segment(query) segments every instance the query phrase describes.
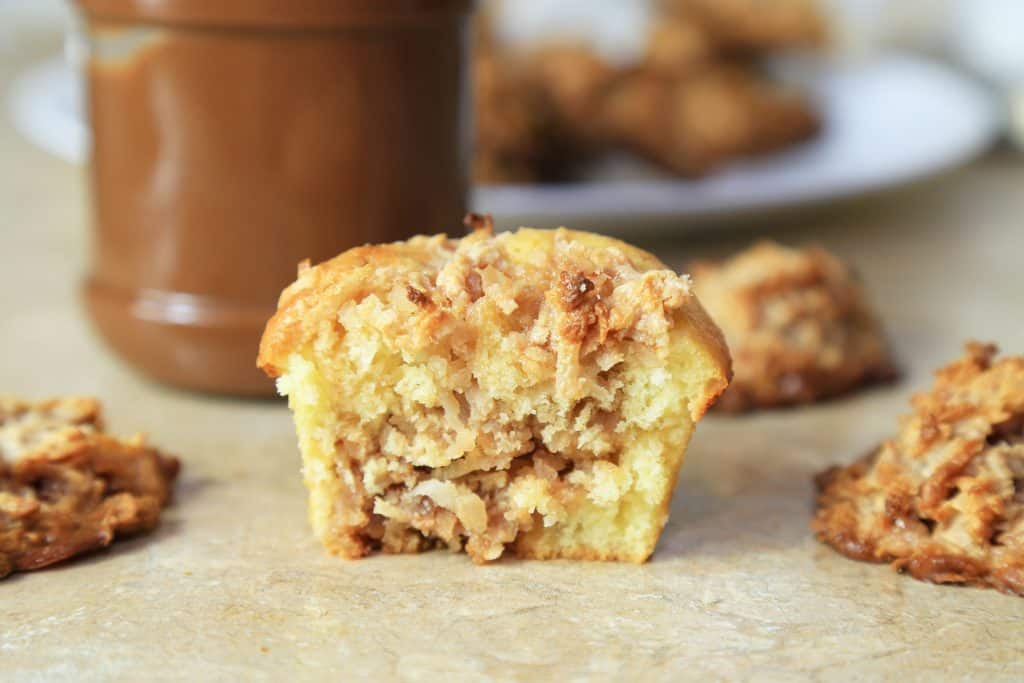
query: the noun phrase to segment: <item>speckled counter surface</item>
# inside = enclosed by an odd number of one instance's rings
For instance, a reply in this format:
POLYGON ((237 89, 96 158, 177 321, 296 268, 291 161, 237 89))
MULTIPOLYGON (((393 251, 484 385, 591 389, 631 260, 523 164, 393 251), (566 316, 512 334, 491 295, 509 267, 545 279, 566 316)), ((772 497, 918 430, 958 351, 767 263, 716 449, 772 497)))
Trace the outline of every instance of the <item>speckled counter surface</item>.
MULTIPOLYGON (((651 562, 643 566, 506 560, 484 568, 447 553, 346 562, 326 556, 307 531, 296 445, 284 403, 235 401, 189 395, 150 384, 119 363, 93 335, 78 304, 77 287, 88 249, 82 173, 31 148, 2 121, 0 133, 0 390, 32 396, 88 392, 104 399, 113 432, 149 431, 152 441, 181 456, 185 467, 175 503, 157 532, 61 567, 0 581, 0 678, 10 680, 489 680, 692 679, 847 680, 1024 680, 1024 600, 984 590, 929 586, 895 574, 886 567, 853 562, 816 543, 808 533, 813 473, 834 462, 851 460, 890 432, 910 390, 926 385, 931 367, 955 356, 966 337, 990 338, 1016 354, 1024 351, 1024 160, 998 153, 942 180, 879 199, 788 222, 772 234, 788 241, 820 240, 859 265, 878 301, 907 374, 900 384, 813 408, 740 418, 709 417, 697 431, 662 540, 651 562)), ((693 256, 725 253, 751 239, 751 233, 644 242, 677 268, 693 256)), ((14 66, 0 62, 0 84, 14 66)))

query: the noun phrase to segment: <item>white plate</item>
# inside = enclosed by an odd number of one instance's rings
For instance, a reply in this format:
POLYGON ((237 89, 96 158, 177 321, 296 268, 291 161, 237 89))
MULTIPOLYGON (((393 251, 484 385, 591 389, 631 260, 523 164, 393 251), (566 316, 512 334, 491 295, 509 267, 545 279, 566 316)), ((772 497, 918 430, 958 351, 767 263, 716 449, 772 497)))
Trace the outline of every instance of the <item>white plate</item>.
MULTIPOLYGON (((568 184, 487 186, 475 188, 473 207, 502 216, 534 219, 536 224, 546 224, 545 216, 563 222, 596 217, 665 218, 703 217, 831 200, 887 188, 933 175, 970 160, 989 146, 1000 129, 1000 115, 992 97, 983 87, 941 64, 906 55, 890 55, 872 62, 824 67, 813 86, 826 125, 822 135, 813 142, 769 157, 736 163, 698 181, 639 175, 633 166, 612 164, 601 171, 601 179, 568 184)), ((58 58, 33 67, 14 82, 9 101, 15 124, 23 134, 41 147, 72 162, 81 162, 87 155, 88 133, 82 119, 81 90, 77 80, 58 58)))

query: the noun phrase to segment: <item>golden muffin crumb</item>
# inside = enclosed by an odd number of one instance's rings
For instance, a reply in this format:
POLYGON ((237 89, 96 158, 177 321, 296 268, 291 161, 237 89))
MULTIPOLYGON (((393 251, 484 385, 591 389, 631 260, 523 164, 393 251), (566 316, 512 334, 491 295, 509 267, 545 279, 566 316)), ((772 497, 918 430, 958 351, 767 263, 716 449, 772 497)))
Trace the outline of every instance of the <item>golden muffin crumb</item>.
MULTIPOLYGON (((495 235, 486 227, 462 239, 416 237, 406 242, 356 248, 318 266, 301 270, 298 280, 285 290, 261 343, 259 365, 277 380, 293 411, 310 495, 310 519, 317 535, 333 553, 354 559, 373 550, 413 552, 440 546, 466 551, 476 562, 495 560, 507 549, 522 557, 644 561, 651 553, 665 521, 678 470, 695 424, 728 383, 729 357, 721 335, 690 291, 690 284, 647 253, 610 238, 563 229, 548 231, 527 229, 495 235)), ((488 223, 484 217, 472 217, 474 226, 488 223)))
POLYGON ((770 242, 761 242, 722 263, 695 263, 692 270, 698 295, 724 333, 733 356, 735 379, 715 408, 735 412, 758 408, 808 403, 844 393, 864 384, 896 376, 881 326, 869 306, 861 282, 854 272, 837 258, 820 247, 789 248, 770 242))
POLYGON ((35 570, 110 544, 115 538, 148 530, 157 525, 162 507, 167 503, 180 465, 177 460, 147 446, 141 437, 118 439, 103 433, 100 405, 95 399, 84 397, 59 398, 35 403, 4 396, 0 400, 0 579, 15 571, 35 570))
POLYGON ((925 581, 995 587, 1003 592, 1024 595, 1024 355, 995 360, 995 346, 969 343, 964 357, 939 370, 931 391, 913 396, 913 413, 903 418, 897 435, 851 466, 833 468, 818 476, 818 510, 811 526, 818 538, 853 559, 892 563, 893 567, 925 581))

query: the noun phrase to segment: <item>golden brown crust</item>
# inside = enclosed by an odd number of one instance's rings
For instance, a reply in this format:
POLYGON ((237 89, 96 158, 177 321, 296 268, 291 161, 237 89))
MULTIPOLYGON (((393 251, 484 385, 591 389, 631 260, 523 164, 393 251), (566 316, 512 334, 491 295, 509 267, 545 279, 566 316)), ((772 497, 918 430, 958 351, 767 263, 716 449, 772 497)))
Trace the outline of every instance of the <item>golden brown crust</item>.
MULTIPOLYGON (((392 279, 399 274, 419 277, 425 272, 434 274, 457 256, 456 251, 483 243, 492 237, 493 222, 489 215, 469 214, 465 222, 470 228, 482 228, 462 240, 451 239, 446 235, 414 238, 405 242, 357 247, 314 267, 300 265, 298 279, 281 293, 276 314, 268 322, 261 340, 257 365, 272 377, 277 377, 290 354, 316 335, 320 325, 331 319, 343 300, 362 297, 373 292, 382 293, 391 287, 392 279), (377 275, 383 272, 390 273, 382 282, 377 275)), ((523 241, 528 241, 540 252, 552 252, 556 243, 568 244, 575 242, 582 246, 611 248, 615 251, 596 251, 603 256, 611 256, 612 261, 588 263, 589 269, 615 268, 629 262, 638 270, 669 271, 667 267, 651 254, 621 241, 598 235, 561 228, 552 232, 522 228, 520 232, 523 241)), ((731 360, 722 333, 695 298, 690 298, 683 309, 688 323, 693 325, 714 355, 723 376, 731 376, 731 360)), ((540 271, 530 275, 540 282, 558 282, 566 268, 574 270, 571 266, 548 259, 540 271)), ((477 270, 470 267, 465 284, 467 299, 474 300, 473 274, 477 270)), ((437 325, 438 319, 434 316, 421 319, 424 325, 437 325)), ((422 288, 425 293, 434 287, 428 284, 422 288)))
POLYGON ((920 580, 992 587, 1007 593, 1024 595, 1024 356, 996 358, 996 348, 990 345, 969 344, 963 357, 938 371, 932 390, 912 397, 913 414, 903 417, 898 435, 848 467, 835 467, 818 476, 817 512, 811 526, 818 538, 853 559, 888 563, 920 580))
POLYGON ((721 326, 732 353, 735 375, 732 385, 715 407, 726 412, 808 403, 838 395, 869 383, 894 378, 895 372, 880 324, 869 307, 861 283, 853 271, 833 255, 818 247, 792 249, 764 241, 722 263, 698 263, 693 265, 696 291, 716 322, 721 326))
POLYGON ((455 241, 442 234, 431 238, 421 237, 405 242, 357 247, 314 267, 306 263, 300 264, 296 281, 284 289, 279 298, 277 311, 267 324, 261 339, 257 365, 271 377, 278 377, 287 358, 303 341, 316 333, 316 328, 332 308, 337 309, 337 302, 347 298, 360 298, 360 281, 377 269, 390 267, 411 272, 425 266, 422 257, 432 246, 441 251, 453 252, 455 241))
POLYGON ((17 451, 7 447, 0 455, 0 579, 13 571, 26 571, 41 568, 110 544, 115 537, 147 531, 157 524, 161 508, 167 503, 179 466, 178 461, 146 446, 140 437, 123 441, 101 433, 100 405, 94 399, 72 398, 46 401, 34 404, 14 399, 0 400, 0 435, 11 437, 5 442, 19 444, 17 451))
MULTIPOLYGON (((290 355, 317 335, 320 326, 331 320, 343 300, 362 297, 378 289, 389 288, 396 273, 421 276, 424 271, 435 273, 457 255, 458 247, 482 242, 492 237, 493 221, 488 215, 468 214, 465 223, 472 228, 482 228, 462 240, 453 240, 444 235, 417 237, 405 242, 357 247, 315 267, 300 265, 298 279, 282 291, 276 313, 268 322, 260 343, 257 366, 273 378, 279 376, 290 355), (376 281, 378 272, 389 272, 384 282, 376 281)), ((591 262, 589 269, 616 268, 628 261, 638 270, 670 270, 650 253, 618 240, 598 235, 561 228, 555 231, 541 231, 522 228, 522 239, 533 243, 538 250, 553 250, 555 242, 572 243, 594 247, 613 247, 614 252, 596 252, 600 254, 619 254, 615 263, 591 262)), ((694 419, 698 419, 719 397, 733 376, 733 363, 723 332, 695 297, 689 297, 680 314, 711 355, 724 381, 709 394, 705 403, 694 407, 694 419)), ((595 307, 568 310, 567 330, 575 324, 588 330, 598 321, 595 307)), ((584 277, 552 261, 547 265, 555 269, 531 275, 540 282, 560 282, 565 278, 584 277)), ((476 300, 474 274, 480 275, 470 267, 465 283, 467 299, 476 300)), ((433 285, 428 283, 415 298, 426 303, 433 285)), ((425 327, 439 324, 439 316, 433 315, 419 320, 425 327)), ((459 310, 449 310, 449 315, 460 315, 459 310)))
POLYGON ((702 340, 702 344, 711 352, 715 365, 723 380, 715 386, 713 391, 707 394, 703 403, 694 406, 691 415, 695 421, 699 419, 722 399, 735 377, 734 363, 727 342, 721 329, 702 306, 690 308, 684 314, 686 322, 695 332, 695 336, 702 340))

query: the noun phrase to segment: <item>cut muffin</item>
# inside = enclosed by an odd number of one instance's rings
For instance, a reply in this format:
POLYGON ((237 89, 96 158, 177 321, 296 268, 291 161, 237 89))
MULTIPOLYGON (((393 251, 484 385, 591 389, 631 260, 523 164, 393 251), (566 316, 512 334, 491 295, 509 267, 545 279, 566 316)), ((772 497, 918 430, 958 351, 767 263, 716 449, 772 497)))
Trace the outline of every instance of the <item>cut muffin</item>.
POLYGON ((850 267, 820 247, 789 248, 770 242, 762 242, 721 263, 695 263, 692 268, 697 293, 726 336, 734 360, 735 380, 715 408, 732 412, 769 407, 809 403, 841 394, 866 384, 893 378, 896 372, 880 325, 869 305, 861 283, 850 267))
POLYGON ((995 346, 969 343, 964 357, 938 371, 932 391, 912 397, 913 413, 903 419, 898 434, 864 458, 847 467, 832 468, 818 477, 818 510, 811 526, 818 538, 853 559, 888 563, 920 580, 986 586, 1024 596, 1024 355, 995 360, 995 346))
MULTIPOLYGON (((665 522, 676 476, 695 424, 728 383, 730 361, 722 337, 690 291, 689 283, 647 253, 615 240, 582 232, 526 230, 496 235, 486 225, 466 238, 416 237, 406 242, 357 248, 316 267, 302 266, 297 282, 286 289, 262 339, 258 365, 277 380, 293 409, 310 497, 310 518, 316 534, 331 552, 354 559, 378 548, 386 552, 414 552, 439 546, 465 550, 477 563, 497 559, 506 548, 522 557, 644 561, 650 555, 665 522)), ((474 226, 489 223, 483 217, 471 217, 474 226)))
POLYGON ((180 466, 177 460, 146 446, 141 436, 123 440, 102 433, 100 406, 95 399, 80 397, 54 399, 36 403, 5 397, 0 399, 0 578, 16 571, 35 570, 110 544, 114 538, 155 528, 180 466))

